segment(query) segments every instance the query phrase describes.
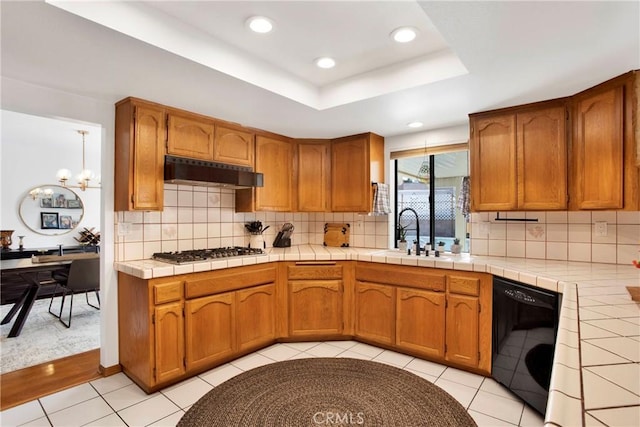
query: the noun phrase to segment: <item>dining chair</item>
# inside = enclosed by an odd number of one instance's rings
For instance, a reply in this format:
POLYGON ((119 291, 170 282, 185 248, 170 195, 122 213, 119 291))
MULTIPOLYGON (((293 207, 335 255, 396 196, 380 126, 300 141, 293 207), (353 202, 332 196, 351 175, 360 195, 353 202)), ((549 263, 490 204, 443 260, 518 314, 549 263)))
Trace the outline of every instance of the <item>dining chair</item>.
POLYGON ((86 298, 87 304, 96 309, 100 309, 100 299, 99 294, 100 286, 99 263, 99 258, 91 258, 89 259, 76 259, 71 262, 68 275, 58 273, 53 275, 56 285, 49 306, 49 313, 56 317, 68 328, 70 328, 73 305, 73 294, 84 293, 86 298), (51 311, 52 303, 58 292, 59 287, 62 292, 62 297, 59 314, 57 314, 51 311), (67 294, 70 294, 70 298, 68 322, 63 319, 62 314, 67 294), (98 302, 97 306, 90 303, 88 297, 89 292, 95 292, 96 297, 98 302))

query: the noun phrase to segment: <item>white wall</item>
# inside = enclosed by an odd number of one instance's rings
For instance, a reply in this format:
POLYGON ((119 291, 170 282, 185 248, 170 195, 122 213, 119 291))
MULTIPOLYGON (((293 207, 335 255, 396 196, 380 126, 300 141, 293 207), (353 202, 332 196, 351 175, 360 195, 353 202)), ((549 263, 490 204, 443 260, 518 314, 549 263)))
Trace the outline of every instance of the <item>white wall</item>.
MULTIPOLYGON (((82 167, 82 136, 76 132, 79 128, 90 132, 86 137, 86 167, 95 173, 100 174, 100 157, 102 131, 99 126, 47 118, 2 110, 0 114, 1 122, 0 171, 0 191, 2 195, 2 204, 0 210, 0 227, 4 230, 14 230, 12 249, 18 248, 18 236, 25 235, 24 244, 26 249, 53 247, 60 245, 77 245, 75 238, 80 236, 78 232, 84 228, 93 228, 100 231, 100 189, 72 189, 82 201, 84 206, 84 214, 76 229, 61 235, 65 230, 45 230, 44 233, 58 233, 54 236, 38 234, 32 228, 40 229, 37 223, 31 223, 31 229, 19 217, 19 207, 31 188, 58 184, 55 174, 59 168, 68 168, 75 174, 79 173, 82 167)), ((67 211, 65 213, 79 216, 79 212, 67 211)))
MULTIPOLYGON (((99 227, 101 232, 101 300, 102 304, 101 317, 101 365, 107 367, 118 364, 117 297, 117 276, 113 268, 114 254, 113 225, 114 221, 113 204, 114 136, 115 110, 113 102, 75 95, 62 91, 30 84, 22 81, 2 77, 0 81, 1 90, 0 109, 49 118, 54 118, 83 123, 88 123, 101 128, 101 159, 102 183, 101 198, 102 214, 99 227)), ((4 203, 4 193, 0 197, 4 203)), ((26 166, 24 171, 31 171, 26 166)))

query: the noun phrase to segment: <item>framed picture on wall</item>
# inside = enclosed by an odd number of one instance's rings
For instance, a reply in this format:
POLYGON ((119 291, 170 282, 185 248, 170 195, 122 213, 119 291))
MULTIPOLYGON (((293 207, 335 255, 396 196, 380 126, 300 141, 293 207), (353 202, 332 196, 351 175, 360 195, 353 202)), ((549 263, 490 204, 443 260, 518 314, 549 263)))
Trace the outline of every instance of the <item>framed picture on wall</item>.
POLYGON ((40 207, 45 208, 52 208, 53 206, 53 200, 51 197, 47 197, 45 198, 41 198, 40 201, 40 207))
POLYGON ((78 209, 82 207, 79 199, 69 199, 65 202, 67 203, 67 208, 76 209, 78 209))
POLYGON ((68 215, 60 215, 59 218, 59 228, 62 229, 70 229, 74 226, 73 225, 72 217, 68 215))
POLYGON ((58 213, 54 212, 41 212, 41 229, 59 229, 59 222, 58 213))
POLYGON ((58 208, 65 208, 67 207, 65 195, 60 193, 53 195, 53 206, 51 207, 58 208))

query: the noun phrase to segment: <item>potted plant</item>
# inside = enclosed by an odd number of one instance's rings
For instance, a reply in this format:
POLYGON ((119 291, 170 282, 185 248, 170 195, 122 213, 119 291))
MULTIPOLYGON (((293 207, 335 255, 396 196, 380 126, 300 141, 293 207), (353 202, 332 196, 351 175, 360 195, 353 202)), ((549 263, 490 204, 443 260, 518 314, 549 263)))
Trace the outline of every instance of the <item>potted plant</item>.
POLYGON ((406 239, 407 227, 401 225, 401 224, 397 224, 397 233, 398 247, 400 251, 406 251, 407 249, 407 243, 406 239))
POLYGON ((451 253, 454 254, 460 254, 461 251, 460 240, 459 238, 455 238, 451 247, 451 253))
POLYGON ((443 241, 439 241, 437 245, 437 249, 440 253, 444 252, 445 248, 445 243, 443 241))

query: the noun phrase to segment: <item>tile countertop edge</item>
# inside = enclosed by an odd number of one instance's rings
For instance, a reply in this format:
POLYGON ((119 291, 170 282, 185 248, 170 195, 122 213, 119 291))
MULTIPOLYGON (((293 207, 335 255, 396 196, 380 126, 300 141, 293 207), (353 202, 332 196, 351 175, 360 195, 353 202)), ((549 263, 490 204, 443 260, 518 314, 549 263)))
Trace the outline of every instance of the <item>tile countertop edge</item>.
MULTIPOLYGON (((546 414, 544 418, 545 426, 581 426, 585 425, 584 393, 580 377, 581 370, 578 305, 578 280, 572 280, 580 272, 582 281, 592 269, 594 265, 601 265, 603 269, 615 270, 623 266, 611 264, 604 264, 497 257, 473 257, 468 255, 444 256, 437 258, 402 254, 396 250, 371 249, 367 248, 329 248, 313 245, 282 249, 270 248, 265 255, 257 256, 258 262, 332 260, 356 260, 370 262, 411 265, 430 268, 445 268, 455 270, 486 272, 493 275, 515 280, 540 288, 556 291, 563 294, 546 414)), ((161 262, 150 260, 137 260, 126 262, 116 262, 113 267, 118 271, 144 279, 171 276, 184 268, 161 262)), ((211 262, 211 270, 227 268, 227 261, 211 262)), ((196 271, 208 271, 204 267, 196 271)), ((633 284, 633 279, 628 279, 629 284, 633 284)))

